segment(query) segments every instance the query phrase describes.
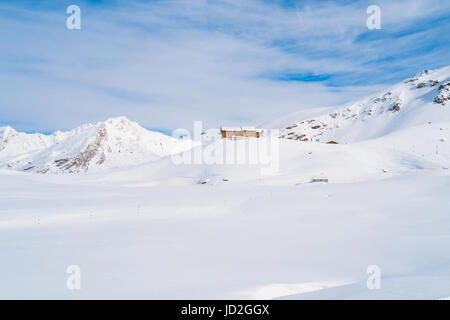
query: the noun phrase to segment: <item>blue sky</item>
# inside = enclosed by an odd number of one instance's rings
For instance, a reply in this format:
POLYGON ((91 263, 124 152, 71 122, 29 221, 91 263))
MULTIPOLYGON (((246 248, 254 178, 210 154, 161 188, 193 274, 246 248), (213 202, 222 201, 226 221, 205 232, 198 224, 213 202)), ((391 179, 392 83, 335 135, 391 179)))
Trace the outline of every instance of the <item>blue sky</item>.
POLYGON ((0 2, 0 125, 8 124, 20 130, 49 132, 58 129, 68 129, 84 123, 100 121, 110 117, 124 115, 146 127, 168 132, 179 127, 191 128, 194 120, 203 120, 207 128, 222 125, 257 124, 305 108, 337 105, 363 97, 419 72, 448 65, 450 60, 450 4, 449 0, 383 1, 207 0, 103 1, 53 1, 9 0, 0 2), (68 16, 66 7, 76 3, 81 9, 81 30, 67 30, 65 22, 68 16), (381 7, 381 30, 368 30, 366 8, 373 3, 381 7))

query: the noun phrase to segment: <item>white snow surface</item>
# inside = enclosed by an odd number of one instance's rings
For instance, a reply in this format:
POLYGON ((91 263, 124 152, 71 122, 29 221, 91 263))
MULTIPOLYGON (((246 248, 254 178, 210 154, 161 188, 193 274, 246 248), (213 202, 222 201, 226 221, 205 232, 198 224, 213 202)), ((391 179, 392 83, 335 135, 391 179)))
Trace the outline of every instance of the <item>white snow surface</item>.
MULTIPOLYGON (((0 298, 39 298, 80 299, 84 298, 213 299, 231 298, 246 299, 442 299, 450 296, 450 119, 450 104, 435 97, 445 95, 450 67, 424 72, 387 90, 362 101, 339 108, 303 111, 272 122, 274 128, 298 125, 281 133, 286 137, 279 140, 279 171, 272 175, 261 175, 263 165, 175 164, 170 156, 176 152, 167 146, 174 142, 178 152, 195 146, 191 141, 184 142, 150 132, 123 118, 81 127, 66 133, 23 135, 7 127, 1 129, 0 172, 0 298), (81 165, 79 170, 63 169, 53 163, 62 158, 75 158, 90 145, 97 146, 86 171, 81 165), (82 273, 81 290, 67 290, 68 265, 79 265, 82 273), (381 290, 369 290, 366 285, 369 265, 378 265, 381 271, 381 290), (298 136, 306 132, 309 141, 286 138, 290 132, 298 136), (312 177, 328 178, 329 183, 310 183, 312 177), (322 123, 320 129, 311 129, 308 119, 322 123), (103 127, 107 133, 108 140, 97 139, 103 127), (398 111, 389 111, 400 99, 401 105, 398 111), (104 163, 96 164, 102 153, 106 156, 104 163), (37 168, 25 171, 28 161, 37 168), (55 172, 71 172, 75 174, 51 174, 55 172), (330 139, 340 144, 325 144, 330 139), (329 115, 340 112, 334 119, 329 115)), ((221 147, 224 141, 217 141, 210 144, 221 147)))

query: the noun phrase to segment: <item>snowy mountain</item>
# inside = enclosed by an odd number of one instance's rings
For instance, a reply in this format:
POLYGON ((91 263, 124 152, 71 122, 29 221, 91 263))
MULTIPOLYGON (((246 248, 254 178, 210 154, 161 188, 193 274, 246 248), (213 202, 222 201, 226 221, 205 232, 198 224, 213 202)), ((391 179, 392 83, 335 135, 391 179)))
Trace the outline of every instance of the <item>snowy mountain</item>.
MULTIPOLYGON (((283 175, 293 181, 307 181, 314 175, 326 174, 335 181, 362 180, 376 176, 387 168, 392 172, 401 172, 423 168, 449 168, 450 157, 450 66, 434 71, 427 70, 388 89, 351 104, 335 108, 323 108, 299 111, 266 124, 265 128, 281 128, 280 141, 280 179, 283 175), (340 145, 333 147, 325 143, 332 141, 340 145)), ((259 167, 242 169, 238 166, 208 165, 175 167, 171 160, 164 157, 190 149, 195 143, 189 140, 177 140, 159 133, 149 131, 123 117, 97 123, 84 125, 66 133, 58 131, 50 135, 20 133, 9 127, 0 128, 0 168, 8 168, 20 171, 44 173, 59 172, 80 172, 116 168, 127 171, 126 176, 138 180, 145 176, 147 181, 172 181, 176 184, 190 176, 189 181, 220 180, 224 177, 232 177, 233 181, 259 179, 259 167), (128 167, 139 165, 134 170, 128 167)), ((223 141, 215 141, 219 149, 223 150, 223 141)))
POLYGON ((20 132, 15 131, 12 127, 8 126, 4 127, 0 127, 0 157, 15 156, 29 152, 31 152, 45 148, 50 146, 56 142, 56 135, 49 136, 37 133, 38 134, 28 134, 20 132))
POLYGON ((324 109, 292 114, 267 124, 272 127, 284 127, 281 132, 281 138, 303 141, 311 141, 324 142, 335 141, 339 143, 351 143, 381 137, 399 130, 429 123, 450 121, 450 66, 441 69, 432 71, 426 70, 415 76, 384 91, 357 102, 335 108, 324 109), (303 114, 307 114, 308 118, 298 118, 303 114), (298 119, 296 122, 291 119, 298 119))
POLYGON ((193 142, 189 140, 178 140, 156 132, 149 131, 124 117, 108 119, 104 122, 84 125, 67 132, 58 131, 50 135, 20 133, 9 127, 0 127, 0 168, 5 167, 23 171, 27 171, 43 173, 52 172, 80 172, 89 170, 133 165, 151 161, 185 150, 193 146, 193 142))

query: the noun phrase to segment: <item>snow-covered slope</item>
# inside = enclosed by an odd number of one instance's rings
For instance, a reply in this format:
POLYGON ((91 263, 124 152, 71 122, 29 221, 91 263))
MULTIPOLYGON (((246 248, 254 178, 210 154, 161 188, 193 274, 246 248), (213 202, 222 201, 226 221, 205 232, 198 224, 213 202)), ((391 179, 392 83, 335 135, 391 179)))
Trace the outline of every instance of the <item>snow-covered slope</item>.
POLYGON ((33 134, 28 134, 20 132, 15 131, 12 127, 8 126, 4 127, 0 127, 0 157, 4 158, 7 157, 11 157, 26 153, 44 149, 45 148, 50 146, 56 142, 57 137, 54 135, 49 136, 37 133, 33 134))
POLYGON ((149 131, 124 117, 108 119, 104 122, 84 125, 67 132, 58 131, 50 135, 20 133, 9 127, 0 128, 0 167, 6 167, 19 170, 43 173, 52 172, 78 172, 96 169, 134 165, 155 160, 193 147, 193 142, 189 140, 178 140, 156 132, 149 131))
POLYGON ((444 123, 450 121, 450 66, 433 71, 426 70, 415 76, 384 91, 357 102, 342 106, 335 109, 330 109, 323 113, 316 113, 307 117, 299 117, 308 112, 296 113, 292 114, 266 124, 269 127, 282 128, 281 137, 292 140, 326 142, 333 141, 340 143, 351 143, 381 137, 399 130, 431 123, 444 123))

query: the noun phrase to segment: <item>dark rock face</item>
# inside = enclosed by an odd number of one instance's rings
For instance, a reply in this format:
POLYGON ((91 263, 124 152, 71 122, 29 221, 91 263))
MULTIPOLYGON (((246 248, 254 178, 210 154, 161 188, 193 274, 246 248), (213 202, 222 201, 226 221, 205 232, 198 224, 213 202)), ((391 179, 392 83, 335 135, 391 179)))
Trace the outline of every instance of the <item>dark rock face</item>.
POLYGON ((417 87, 419 89, 427 86, 427 83, 423 82, 422 82, 418 84, 417 87))
POLYGON ((445 105, 450 99, 450 81, 448 81, 445 83, 440 85, 438 89, 438 95, 435 97, 434 102, 440 104, 445 105))
POLYGON ((97 164, 102 164, 105 160, 105 154, 103 148, 104 143, 108 138, 107 132, 105 127, 103 127, 98 130, 95 141, 86 146, 86 148, 76 156, 72 158, 61 159, 54 161, 57 167, 62 170, 66 170, 74 172, 81 171, 87 171, 90 163, 97 155, 101 158, 97 162, 97 164))
POLYGON ((440 81, 434 80, 430 80, 427 82, 422 82, 418 84, 416 88, 420 89, 421 88, 428 87, 426 86, 432 87, 436 86, 439 82, 440 81))
POLYGON ((390 111, 395 112, 397 112, 401 110, 401 106, 402 106, 401 102, 398 102, 394 104, 390 109, 390 111))
POLYGON ((435 80, 430 80, 429 83, 430 87, 433 87, 439 83, 439 81, 435 80))

